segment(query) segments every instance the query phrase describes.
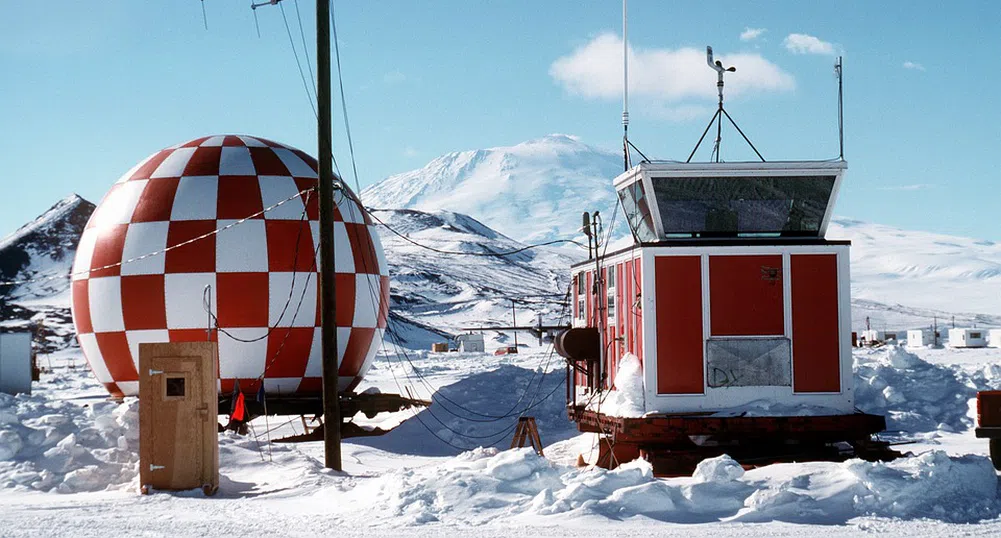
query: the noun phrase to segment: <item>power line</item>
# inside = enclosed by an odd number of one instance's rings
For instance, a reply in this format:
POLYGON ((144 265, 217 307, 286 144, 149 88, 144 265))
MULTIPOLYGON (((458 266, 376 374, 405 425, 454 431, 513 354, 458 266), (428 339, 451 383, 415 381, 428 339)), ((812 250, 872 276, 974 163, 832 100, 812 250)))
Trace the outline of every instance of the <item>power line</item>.
POLYGON ((307 67, 309 71, 309 81, 313 84, 314 96, 316 92, 315 85, 315 76, 312 69, 312 64, 308 52, 308 47, 306 43, 303 24, 302 24, 300 12, 297 0, 292 0, 295 8, 299 31, 307 67))
POLYGON ((315 117, 318 117, 316 106, 314 103, 314 96, 310 89, 310 85, 308 84, 300 62, 299 57, 285 12, 283 5, 278 1, 278 5, 280 9, 291 47, 299 74, 311 108, 315 117))
POLYGON ((275 209, 290 201, 314 190, 312 187, 297 193, 262 210, 224 226, 180 243, 152 252, 126 260, 102 266, 61 275, 26 280, 0 282, 0 286, 13 286, 41 282, 52 281, 84 275, 88 275, 93 272, 98 272, 118 267, 153 257, 202 240, 227 230, 275 209))
MULTIPOLYGON (((303 210, 300 217, 300 225, 297 232, 292 264, 292 277, 288 296, 278 318, 273 325, 269 325, 267 331, 260 337, 246 339, 236 336, 219 326, 218 318, 212 311, 203 293, 203 307, 215 324, 218 331, 236 341, 244 343, 254 343, 268 338, 278 327, 287 312, 294 294, 298 263, 300 245, 302 237, 303 224, 307 222, 307 210, 311 191, 305 199, 303 210)), ((306 281, 303 286, 299 303, 292 317, 293 322, 298 314, 303 298, 308 290, 308 284, 311 277, 316 268, 316 250, 315 248, 310 271, 306 273, 306 281)), ((292 328, 291 324, 276 354, 280 352, 292 328)))
POLYGON ((545 246, 568 243, 583 247, 583 245, 575 240, 569 239, 559 239, 536 244, 528 245, 524 247, 504 252, 473 252, 449 251, 435 248, 417 242, 396 230, 375 215, 373 211, 380 211, 370 209, 363 206, 363 210, 371 217, 393 234, 410 243, 421 248, 442 254, 451 255, 489 257, 505 257, 529 250, 545 246))
POLYGON ((339 49, 339 41, 335 22, 334 7, 331 3, 330 19, 334 44, 335 55, 342 109, 352 168, 358 194, 360 196, 361 190, 354 152, 352 139, 348 116, 341 64, 339 49))

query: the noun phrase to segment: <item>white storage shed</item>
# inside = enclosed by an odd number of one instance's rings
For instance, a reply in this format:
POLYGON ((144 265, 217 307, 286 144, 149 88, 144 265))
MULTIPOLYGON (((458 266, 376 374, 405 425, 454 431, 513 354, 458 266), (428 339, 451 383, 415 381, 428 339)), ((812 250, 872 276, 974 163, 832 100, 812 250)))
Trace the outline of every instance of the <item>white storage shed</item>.
POLYGON ((954 328, 949 330, 949 346, 955 348, 978 348, 987 346, 986 331, 982 329, 964 328, 954 328))
POLYGON ((0 334, 0 392, 11 394, 23 393, 30 394, 31 390, 33 357, 32 356, 32 334, 28 332, 6 332, 0 334))
POLYGON ((485 352, 485 346, 483 334, 476 334, 470 333, 468 334, 462 334, 457 336, 456 339, 458 343, 458 352, 485 352))
POLYGON ((936 344, 933 331, 926 329, 907 330, 907 341, 906 346, 913 348, 920 348, 934 345, 936 344))
POLYGON ((859 333, 860 342, 864 340, 864 345, 872 345, 876 343, 895 343, 898 334, 894 331, 864 330, 859 333))
POLYGON ((991 347, 996 347, 1001 348, 1001 329, 990 329, 988 332, 988 345, 991 347))

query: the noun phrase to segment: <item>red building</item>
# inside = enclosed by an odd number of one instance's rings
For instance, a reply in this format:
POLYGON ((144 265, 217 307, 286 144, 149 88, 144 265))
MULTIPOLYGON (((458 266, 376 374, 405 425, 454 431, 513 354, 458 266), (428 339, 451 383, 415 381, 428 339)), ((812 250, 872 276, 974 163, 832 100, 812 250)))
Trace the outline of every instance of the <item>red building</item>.
POLYGON ((615 178, 615 187, 634 239, 634 245, 572 266, 574 327, 561 338, 562 351, 573 368, 568 370, 568 408, 582 431, 598 432, 615 441, 617 458, 689 450, 695 458, 723 452, 758 454, 747 445, 799 445, 803 451, 828 454, 837 440, 859 444, 885 427, 883 417, 854 413, 851 343, 849 241, 828 241, 825 236, 846 164, 841 161, 712 163, 644 162, 615 178), (619 363, 627 352, 637 356, 642 364, 644 417, 616 417, 595 407, 616 384, 619 363))

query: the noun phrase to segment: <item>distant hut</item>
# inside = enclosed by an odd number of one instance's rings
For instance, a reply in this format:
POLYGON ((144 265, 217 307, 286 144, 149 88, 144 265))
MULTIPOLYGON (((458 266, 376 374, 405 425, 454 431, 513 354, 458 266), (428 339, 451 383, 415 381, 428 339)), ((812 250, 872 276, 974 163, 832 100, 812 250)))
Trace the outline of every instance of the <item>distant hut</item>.
POLYGON ((982 329, 968 328, 954 328, 949 330, 949 346, 955 348, 979 348, 987 346, 986 332, 982 329))

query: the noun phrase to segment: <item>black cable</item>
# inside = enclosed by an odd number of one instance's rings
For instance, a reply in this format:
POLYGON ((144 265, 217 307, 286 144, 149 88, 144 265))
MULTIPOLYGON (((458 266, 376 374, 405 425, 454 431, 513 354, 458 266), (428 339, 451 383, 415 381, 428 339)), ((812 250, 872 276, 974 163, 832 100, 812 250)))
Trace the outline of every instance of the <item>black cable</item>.
POLYGON ((504 252, 472 252, 448 251, 424 245, 413 240, 393 228, 377 217, 374 213, 376 210, 364 208, 366 213, 393 234, 418 247, 441 254, 486 257, 507 257, 525 251, 545 246, 564 243, 570 243, 584 248, 582 244, 574 240, 566 239, 553 240, 541 243, 529 245, 518 249, 504 252))
MULTIPOLYGON (((221 327, 217 317, 203 300, 203 305, 215 324, 219 332, 236 341, 244 343, 253 343, 266 339, 276 330, 286 314, 294 293, 299 253, 299 248, 301 241, 304 222, 308 225, 307 210, 312 191, 308 189, 299 221, 300 225, 297 231, 296 242, 293 256, 292 269, 292 280, 290 285, 289 294, 278 318, 273 326, 269 324, 267 331, 262 336, 249 339, 239 338, 221 327)), ((303 288, 303 296, 308 288, 308 282, 316 268, 316 257, 314 252, 311 272, 307 272, 307 281, 303 288)), ((298 312, 298 306, 293 317, 293 322, 298 312)), ((302 300, 300 296, 300 306, 302 300)))
POLYGON ((306 43, 304 31, 299 8, 297 0, 293 1, 295 8, 299 31, 307 67, 310 75, 309 79, 313 86, 314 97, 316 95, 315 78, 312 68, 312 64, 308 52, 308 47, 306 43))
MULTIPOLYGON (((403 361, 399 359, 400 351, 410 366, 413 373, 429 393, 429 400, 435 403, 435 396, 438 396, 439 408, 459 419, 471 422, 486 423, 494 422, 515 416, 514 411, 531 389, 531 385, 538 372, 533 372, 533 376, 522 396, 509 412, 504 415, 489 415, 472 410, 462 405, 436 390, 423 376, 410 358, 397 333, 390 327, 388 318, 386 331, 397 351, 397 360, 403 367, 403 361), (461 415, 445 406, 442 400, 446 401, 469 414, 482 416, 487 420, 473 418, 461 415)), ((427 413, 447 430, 460 437, 471 439, 498 439, 490 444, 496 444, 514 429, 517 425, 517 421, 510 427, 485 435, 479 435, 465 434, 457 431, 440 419, 429 406, 427 413)), ((377 313, 379 299, 375 294, 375 290, 370 287, 369 292, 370 298, 373 302, 377 313)), ((369 272, 369 258, 363 258, 363 271, 369 272)), ((516 415, 520 417, 529 409, 535 406, 530 406, 516 415)), ((541 389, 541 385, 537 389, 533 399, 541 389)), ((352 233, 361 233, 356 229, 352 233)), ((565 313, 566 304, 562 309, 565 313)), ((383 348, 385 352, 384 342, 382 342, 383 348)))
POLYGON ((308 100, 315 117, 318 117, 316 106, 311 92, 301 65, 292 34, 286 16, 283 5, 279 1, 278 5, 280 9, 292 50, 304 89, 306 92, 308 100))
POLYGON ((354 178, 359 196, 361 191, 354 152, 353 144, 349 122, 344 89, 342 71, 339 50, 339 43, 335 21, 334 10, 334 6, 331 2, 330 16, 336 63, 341 101, 345 127, 354 178))

